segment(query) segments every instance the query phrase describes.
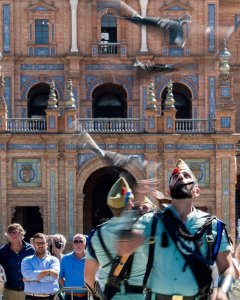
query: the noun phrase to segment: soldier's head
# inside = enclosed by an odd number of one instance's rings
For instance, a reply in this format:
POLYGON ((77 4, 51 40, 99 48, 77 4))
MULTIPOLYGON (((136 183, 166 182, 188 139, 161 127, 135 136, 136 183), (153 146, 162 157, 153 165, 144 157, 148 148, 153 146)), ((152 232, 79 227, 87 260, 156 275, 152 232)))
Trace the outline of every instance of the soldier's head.
POLYGON ((115 183, 110 190, 107 199, 107 204, 114 216, 119 216, 124 209, 131 209, 133 206, 133 201, 134 197, 131 189, 127 181, 124 177, 120 177, 115 183))
POLYGON ((141 216, 142 215, 148 212, 153 211, 157 209, 157 206, 146 196, 145 196, 143 201, 141 202, 139 208, 141 216))
POLYGON ((165 209, 168 205, 172 203, 172 199, 169 197, 165 195, 160 191, 156 190, 154 190, 153 195, 157 201, 158 203, 159 209, 161 210, 165 209))
POLYGON ((194 175, 190 169, 187 165, 183 160, 179 159, 177 162, 175 167, 171 175, 169 182, 169 186, 170 196, 174 199, 192 199, 198 196, 199 196, 199 190, 196 177, 194 175))

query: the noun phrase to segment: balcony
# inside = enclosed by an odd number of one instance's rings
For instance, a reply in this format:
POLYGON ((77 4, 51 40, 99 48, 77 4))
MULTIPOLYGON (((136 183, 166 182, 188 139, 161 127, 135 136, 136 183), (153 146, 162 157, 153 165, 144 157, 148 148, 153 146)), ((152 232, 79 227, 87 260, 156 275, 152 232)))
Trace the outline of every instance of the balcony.
POLYGON ((115 55, 120 53, 120 43, 104 43, 102 42, 98 44, 98 54, 101 55, 115 55))
POLYGON ((38 133, 45 132, 46 130, 46 120, 42 118, 10 118, 8 119, 7 120, 7 131, 13 133, 38 133))
POLYGON ((101 119, 100 118, 96 119, 78 119, 76 129, 77 127, 77 131, 86 130, 87 132, 102 133, 140 133, 144 131, 143 128, 143 123, 141 119, 133 119, 109 118, 110 119, 105 118, 101 119))
MULTIPOLYGON (((114 134, 123 133, 142 133, 146 132, 145 127, 145 122, 143 119, 135 118, 101 118, 93 119, 79 118, 76 122, 75 132, 80 132, 81 130, 85 130, 91 133, 116 133, 114 134)), ((7 126, 6 131, 12 133, 42 133, 47 132, 47 127, 46 120, 42 118, 8 118, 6 124, 7 126)), ((177 119, 175 122, 175 132, 178 133, 190 134, 205 133, 215 133, 215 120, 197 119, 177 119)), ((158 133, 164 133, 160 128, 158 133)))
POLYGON ((175 129, 177 133, 211 133, 215 132, 215 120, 199 119, 176 119, 175 122, 175 129))

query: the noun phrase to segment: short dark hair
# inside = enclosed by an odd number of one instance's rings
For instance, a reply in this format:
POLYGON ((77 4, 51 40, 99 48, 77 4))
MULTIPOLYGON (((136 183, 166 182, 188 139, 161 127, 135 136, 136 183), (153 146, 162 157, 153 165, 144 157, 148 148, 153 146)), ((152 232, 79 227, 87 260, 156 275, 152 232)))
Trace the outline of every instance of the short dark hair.
POLYGON ((46 235, 42 233, 36 233, 33 237, 33 241, 35 241, 35 239, 44 239, 46 242, 47 238, 46 235))

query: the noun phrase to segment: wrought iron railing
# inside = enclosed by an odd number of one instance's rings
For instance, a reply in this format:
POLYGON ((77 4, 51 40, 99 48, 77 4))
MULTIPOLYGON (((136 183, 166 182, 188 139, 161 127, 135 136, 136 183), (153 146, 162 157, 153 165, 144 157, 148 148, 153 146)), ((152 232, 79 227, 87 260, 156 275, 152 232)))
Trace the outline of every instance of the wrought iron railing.
POLYGON ((211 133, 215 132, 215 120, 199 119, 176 119, 175 124, 175 128, 176 132, 181 133, 211 133))
POLYGON ((8 132, 21 133, 35 133, 42 132, 46 131, 46 120, 42 118, 11 118, 7 119, 7 130, 8 132))
POLYGON ((80 118, 82 119, 77 119, 76 131, 78 132, 82 130, 86 130, 87 132, 112 133, 138 133, 143 132, 143 124, 141 119, 137 119, 131 118, 132 119, 112 118, 106 118, 88 119, 84 119, 80 118))

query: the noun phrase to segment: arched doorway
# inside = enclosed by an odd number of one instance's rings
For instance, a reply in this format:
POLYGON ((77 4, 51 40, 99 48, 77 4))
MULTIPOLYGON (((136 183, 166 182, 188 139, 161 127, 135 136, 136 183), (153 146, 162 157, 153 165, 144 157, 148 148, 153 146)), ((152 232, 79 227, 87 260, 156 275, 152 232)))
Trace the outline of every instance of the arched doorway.
POLYGON ((112 214, 107 205, 107 197, 108 193, 113 185, 120 176, 124 176, 127 180, 130 186, 133 187, 135 183, 135 180, 132 175, 120 168, 112 167, 103 167, 103 168, 96 170, 87 180, 84 187, 84 196, 85 194, 83 212, 84 210, 83 219, 83 230, 85 234, 89 233, 91 229, 104 222, 111 218, 112 214))
MULTIPOLYGON (((50 94, 50 85, 46 83, 39 83, 34 86, 29 90, 28 97, 28 116, 29 118, 34 117, 41 117, 45 116, 45 109, 47 108, 49 96, 50 94)), ((56 97, 58 97, 57 94, 56 92, 56 97)))
POLYGON ((15 206, 15 211, 12 218, 12 223, 20 223, 26 231, 25 238, 26 241, 29 241, 32 236, 36 233, 39 232, 43 232, 43 221, 42 216, 40 212, 40 207, 36 206, 17 206, 16 208, 15 206))
POLYGON ((126 102, 127 96, 126 92, 120 85, 114 84, 104 84, 102 85, 97 87, 93 92, 92 96, 93 100, 93 104, 92 109, 94 118, 126 118, 127 116, 127 100, 126 102))
MULTIPOLYGON (((176 114, 176 119, 191 119, 192 117, 192 98, 191 91, 184 85, 180 83, 173 83, 173 95, 175 102, 174 104, 177 111, 176 114)), ((164 109, 164 105, 167 94, 167 87, 163 89, 162 96, 162 109, 164 109)))

